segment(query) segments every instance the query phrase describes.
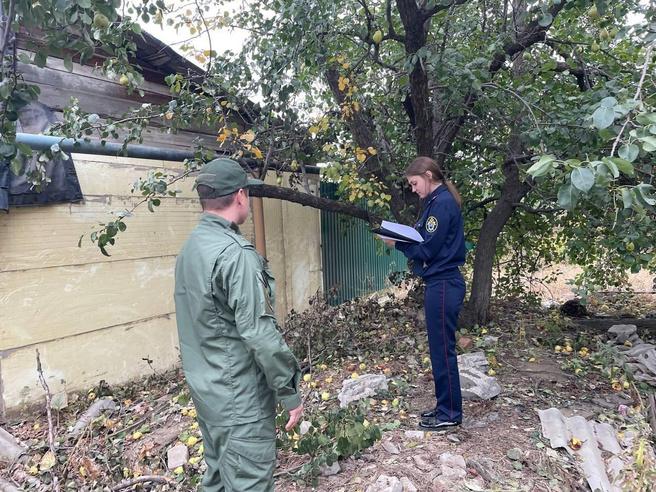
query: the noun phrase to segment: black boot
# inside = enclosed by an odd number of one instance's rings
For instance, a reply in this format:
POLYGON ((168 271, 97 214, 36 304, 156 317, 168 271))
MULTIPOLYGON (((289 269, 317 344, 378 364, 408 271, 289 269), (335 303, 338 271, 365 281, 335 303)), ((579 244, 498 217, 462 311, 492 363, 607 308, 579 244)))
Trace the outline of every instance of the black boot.
POLYGON ((425 430, 430 431, 437 431, 442 430, 460 425, 462 423, 459 421, 441 421, 434 417, 432 417, 423 419, 419 424, 419 427, 425 430))

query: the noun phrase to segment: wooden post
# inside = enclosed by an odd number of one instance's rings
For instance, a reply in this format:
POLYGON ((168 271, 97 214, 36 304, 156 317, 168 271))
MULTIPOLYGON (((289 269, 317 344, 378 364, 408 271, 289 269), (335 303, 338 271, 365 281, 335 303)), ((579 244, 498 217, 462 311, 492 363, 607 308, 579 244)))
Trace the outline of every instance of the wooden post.
POLYGON ((266 258, 266 243, 264 219, 263 200, 261 197, 252 197, 252 209, 255 234, 255 245, 256 249, 260 255, 266 258))

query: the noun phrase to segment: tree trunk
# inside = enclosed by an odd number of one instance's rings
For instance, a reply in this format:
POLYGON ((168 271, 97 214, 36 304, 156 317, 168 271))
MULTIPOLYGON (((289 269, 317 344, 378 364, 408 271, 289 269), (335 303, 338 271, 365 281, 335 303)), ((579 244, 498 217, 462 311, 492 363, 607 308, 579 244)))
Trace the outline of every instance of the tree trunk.
POLYGON ((506 177, 502 190, 500 198, 493 209, 483 222, 475 252, 474 269, 470 298, 460 318, 460 323, 464 326, 470 326, 476 324, 483 325, 489 321, 489 308, 492 290, 492 276, 498 238, 505 225, 512 215, 518 203, 524 198, 530 189, 529 184, 519 181, 519 163, 522 161, 511 157, 504 165, 504 173, 506 177))
MULTIPOLYGON (((489 319, 489 309, 492 290, 492 277, 498 239, 499 235, 512 215, 517 205, 531 189, 527 183, 520 180, 519 163, 529 159, 522 152, 523 148, 520 133, 522 129, 522 118, 526 110, 521 110, 512 124, 512 131, 508 143, 508 156, 503 166, 504 181, 499 199, 490 213, 485 219, 482 225, 475 254, 473 278, 470 299, 459 322, 468 325, 477 324, 482 325, 487 323, 489 319)), ((512 72, 515 77, 521 76, 525 70, 523 52, 513 61, 512 72)), ((524 20, 526 7, 524 3, 519 10, 517 21, 521 25, 524 20)))
POLYGON ((301 205, 354 217, 370 223, 380 222, 381 218, 355 205, 335 200, 319 197, 311 194, 298 191, 294 189, 264 184, 263 185, 253 186, 249 188, 249 194, 254 197, 273 198, 300 204, 301 205))

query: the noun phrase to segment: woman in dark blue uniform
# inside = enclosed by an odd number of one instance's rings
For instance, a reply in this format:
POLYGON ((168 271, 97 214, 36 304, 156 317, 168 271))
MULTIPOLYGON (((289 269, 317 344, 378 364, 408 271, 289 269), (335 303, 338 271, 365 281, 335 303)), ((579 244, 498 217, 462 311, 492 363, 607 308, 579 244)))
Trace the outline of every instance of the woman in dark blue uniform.
POLYGON ((455 334, 458 317, 465 296, 465 284, 459 268, 465 261, 465 248, 463 218, 461 212, 461 198, 455 186, 445 178, 437 163, 429 157, 418 157, 406 168, 405 175, 411 188, 423 201, 422 215, 415 226, 425 241, 415 244, 386 240, 387 246, 393 246, 411 260, 412 271, 425 280, 425 315, 435 389, 436 403, 434 408, 422 413, 420 427, 429 430, 436 430, 461 424, 462 418, 462 402, 457 360, 455 334))

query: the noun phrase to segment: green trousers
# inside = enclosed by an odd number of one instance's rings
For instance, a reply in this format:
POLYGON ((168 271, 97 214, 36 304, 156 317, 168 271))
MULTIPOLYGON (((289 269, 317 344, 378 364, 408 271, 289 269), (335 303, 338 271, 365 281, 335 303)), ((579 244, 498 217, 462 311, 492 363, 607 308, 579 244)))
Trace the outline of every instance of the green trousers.
POLYGON ((246 491, 261 492, 268 492, 274 489, 273 475, 276 463, 276 437, 274 416, 262 420, 246 424, 234 426, 216 426, 199 421, 199 427, 203 436, 204 444, 204 456, 207 466, 207 470, 203 478, 201 490, 205 492, 242 492, 246 491))

